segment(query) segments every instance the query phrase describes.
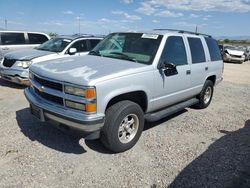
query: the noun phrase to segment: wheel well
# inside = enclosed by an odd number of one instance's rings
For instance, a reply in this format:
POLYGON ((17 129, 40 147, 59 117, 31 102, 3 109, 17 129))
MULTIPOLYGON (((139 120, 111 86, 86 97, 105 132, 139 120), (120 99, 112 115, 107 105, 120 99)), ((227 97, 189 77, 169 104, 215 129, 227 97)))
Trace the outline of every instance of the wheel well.
POLYGON ((147 108, 147 97, 145 92, 141 91, 134 91, 136 92, 131 92, 119 95, 111 99, 108 104, 106 108, 106 110, 111 106, 116 103, 120 101, 127 100, 128 100, 132 101, 136 103, 141 107, 144 112, 146 112, 147 108))
POLYGON ((215 86, 216 78, 216 76, 214 75, 212 76, 210 76, 206 79, 212 81, 215 86))

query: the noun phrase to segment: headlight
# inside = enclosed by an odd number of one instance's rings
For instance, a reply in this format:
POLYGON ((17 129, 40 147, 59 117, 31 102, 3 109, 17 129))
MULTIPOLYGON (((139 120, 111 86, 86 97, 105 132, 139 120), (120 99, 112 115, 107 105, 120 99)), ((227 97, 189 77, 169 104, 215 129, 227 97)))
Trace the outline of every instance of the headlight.
POLYGON ((29 67, 32 63, 32 61, 16 61, 17 65, 17 66, 21 67, 25 69, 29 67))
POLYGON ((80 96, 85 98, 90 99, 96 98, 96 93, 95 88, 87 88, 85 89, 72 86, 70 86, 66 85, 64 88, 65 93, 73 95, 80 96))

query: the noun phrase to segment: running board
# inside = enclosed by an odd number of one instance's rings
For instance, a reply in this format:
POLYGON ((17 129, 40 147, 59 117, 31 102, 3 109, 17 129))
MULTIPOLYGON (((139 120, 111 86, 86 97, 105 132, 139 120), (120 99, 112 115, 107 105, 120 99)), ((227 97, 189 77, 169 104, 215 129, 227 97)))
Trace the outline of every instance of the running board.
POLYGON ((146 114, 145 115, 144 117, 146 121, 152 122, 157 121, 161 119, 174 114, 186 108, 187 107, 194 105, 200 102, 199 101, 199 100, 195 98, 193 98, 191 99, 177 104, 164 109, 160 111, 155 112, 146 114))

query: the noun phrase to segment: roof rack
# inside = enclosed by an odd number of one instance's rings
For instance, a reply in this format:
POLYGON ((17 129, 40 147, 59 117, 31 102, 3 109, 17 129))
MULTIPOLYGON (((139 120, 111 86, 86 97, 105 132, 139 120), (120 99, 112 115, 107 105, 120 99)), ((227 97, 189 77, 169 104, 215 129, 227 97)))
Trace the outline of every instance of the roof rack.
POLYGON ((211 38, 213 37, 210 35, 205 34, 196 32, 182 30, 172 29, 154 29, 152 30, 165 31, 163 30, 170 31, 174 31, 180 33, 185 33, 190 34, 201 35, 211 38))

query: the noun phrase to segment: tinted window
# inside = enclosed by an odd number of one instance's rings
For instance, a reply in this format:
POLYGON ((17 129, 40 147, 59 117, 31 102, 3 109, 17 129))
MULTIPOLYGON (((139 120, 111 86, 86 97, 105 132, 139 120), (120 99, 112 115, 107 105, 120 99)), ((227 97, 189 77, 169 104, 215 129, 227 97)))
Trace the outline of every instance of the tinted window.
POLYGON ((188 38, 188 40, 191 52, 192 59, 192 63, 200 63, 205 62, 205 55, 203 46, 201 40, 198 38, 188 38))
POLYGON ((217 61, 222 59, 221 56, 220 50, 218 45, 217 41, 211 38, 205 38, 209 51, 211 59, 211 61, 217 61))
POLYGON ((84 52, 89 51, 86 40, 81 40, 76 42, 70 47, 72 48, 76 48, 77 50, 77 52, 84 52))
POLYGON ((1 33, 1 39, 2 45, 10 45, 25 44, 25 42, 24 33, 1 33))
POLYGON ((89 42, 90 40, 90 45, 91 47, 90 48, 92 49, 102 40, 98 39, 90 39, 89 42))
POLYGON ((47 41, 48 39, 45 35, 32 33, 28 33, 29 41, 30 44, 41 44, 47 41))
POLYGON ((172 63, 176 65, 183 65, 187 64, 187 59, 185 47, 182 37, 176 36, 169 36, 167 40, 163 51, 162 53, 160 62, 168 63, 172 63))

